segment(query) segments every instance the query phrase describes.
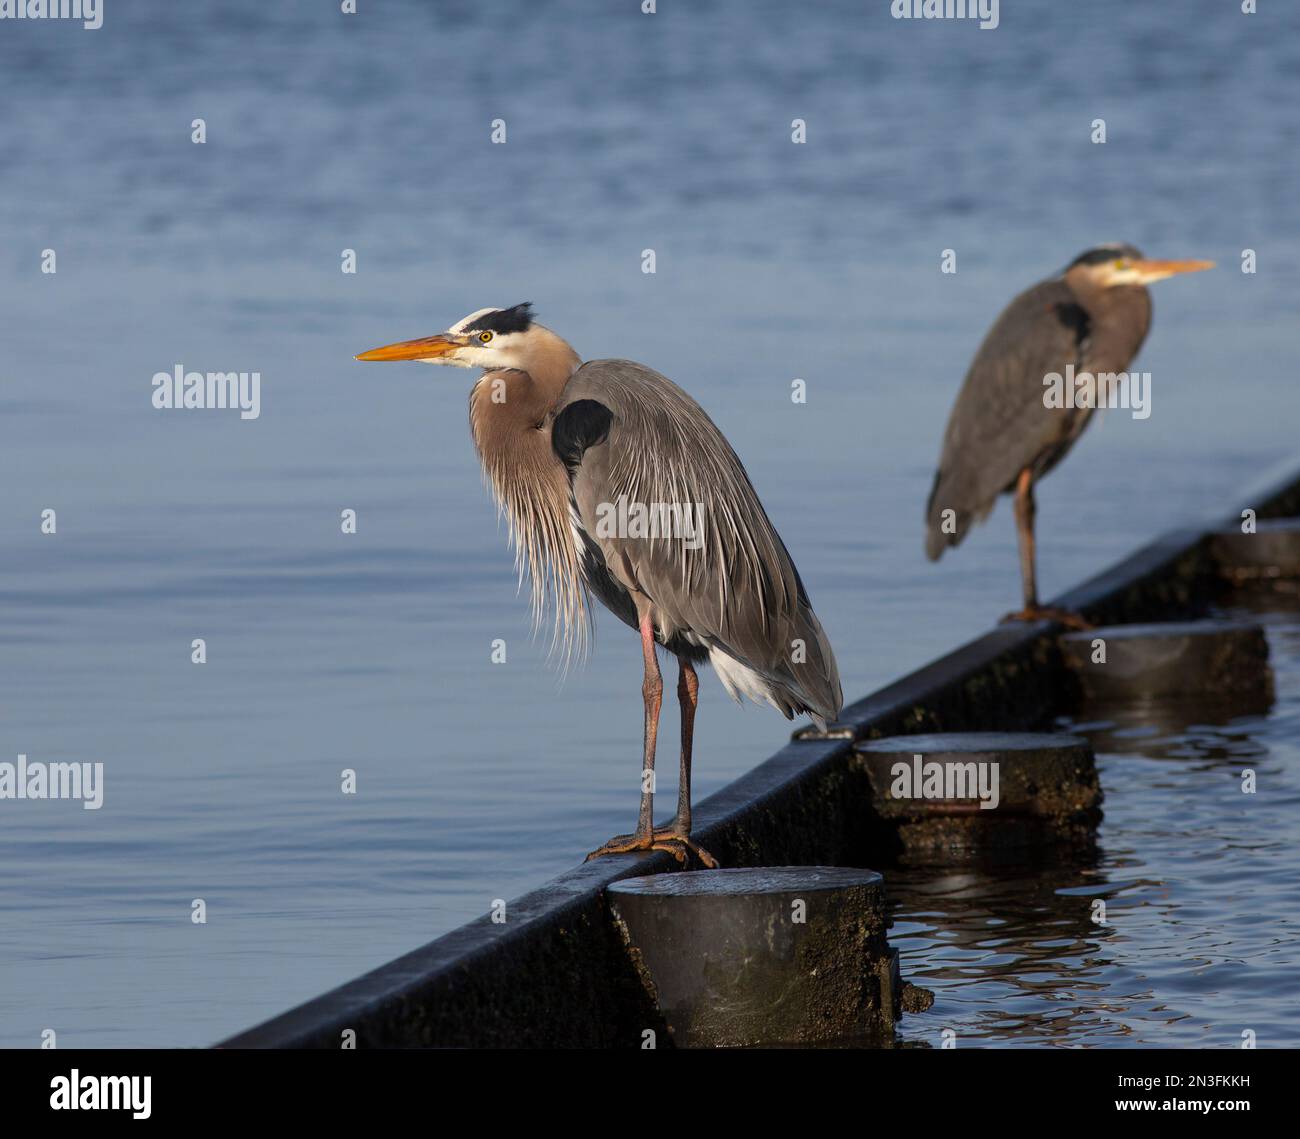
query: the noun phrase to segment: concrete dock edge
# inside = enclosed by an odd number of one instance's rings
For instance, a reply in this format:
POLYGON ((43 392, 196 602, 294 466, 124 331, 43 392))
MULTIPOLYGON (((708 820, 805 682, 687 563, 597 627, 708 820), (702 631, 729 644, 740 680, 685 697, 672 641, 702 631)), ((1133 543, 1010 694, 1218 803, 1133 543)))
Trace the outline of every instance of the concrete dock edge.
MULTIPOLYGON (((617 856, 581 865, 509 904, 505 924, 482 917, 352 981, 220 1043, 222 1048, 339 1048, 346 1031, 356 1032, 356 1047, 638 1047, 645 1028, 666 1036, 605 911, 603 889, 618 879, 676 868, 670 855, 617 856)), ((896 734, 1034 729, 1058 712, 1066 677, 1052 625, 1001 626, 849 706, 825 735, 802 733, 763 763, 700 803, 696 810, 696 838, 727 866, 844 864, 859 847, 869 796, 865 773, 854 759, 853 740, 896 734)), ((1197 527, 1172 531, 1051 603, 1083 611, 1096 622, 1117 623, 1196 615, 1214 594, 1217 580, 1209 536, 1240 523, 1240 510, 1251 509, 1260 518, 1300 515, 1300 469, 1292 467, 1197 527)))

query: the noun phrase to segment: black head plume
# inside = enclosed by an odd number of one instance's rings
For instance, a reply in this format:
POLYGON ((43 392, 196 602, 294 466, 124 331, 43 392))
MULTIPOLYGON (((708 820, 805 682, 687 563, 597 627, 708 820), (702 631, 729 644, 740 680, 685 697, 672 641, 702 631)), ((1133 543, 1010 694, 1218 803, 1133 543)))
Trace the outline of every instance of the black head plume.
POLYGON ((496 310, 486 313, 465 327, 464 331, 490 331, 500 334, 523 332, 530 328, 533 322, 532 306, 531 302, 524 302, 509 308, 496 310))
POLYGON ((1142 253, 1135 247, 1125 243, 1115 243, 1090 249, 1081 254, 1070 263, 1070 268, 1080 265, 1097 265, 1118 259, 1137 260, 1142 260, 1142 253))

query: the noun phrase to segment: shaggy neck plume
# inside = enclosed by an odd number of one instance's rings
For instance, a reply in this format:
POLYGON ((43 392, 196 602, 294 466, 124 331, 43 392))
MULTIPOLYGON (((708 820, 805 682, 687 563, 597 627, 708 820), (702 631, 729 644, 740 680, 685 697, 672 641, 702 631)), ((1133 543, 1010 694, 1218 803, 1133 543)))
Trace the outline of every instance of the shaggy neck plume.
POLYGON ((543 621, 549 594, 555 605, 554 647, 562 643, 566 656, 586 648, 589 616, 580 571, 580 559, 570 520, 569 489, 566 470, 551 447, 551 415, 569 379, 582 362, 565 340, 540 326, 534 326, 536 334, 523 367, 485 372, 470 394, 470 427, 487 480, 501 511, 506 515, 521 582, 528 574, 535 627, 543 621))

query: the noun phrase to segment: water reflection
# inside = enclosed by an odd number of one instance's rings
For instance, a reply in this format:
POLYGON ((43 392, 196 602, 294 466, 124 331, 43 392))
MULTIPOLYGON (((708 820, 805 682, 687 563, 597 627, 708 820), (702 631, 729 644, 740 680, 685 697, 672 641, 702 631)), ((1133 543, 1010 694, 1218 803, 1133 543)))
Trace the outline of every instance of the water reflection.
POLYGON ((1255 1031, 1262 1047, 1300 1044, 1300 988, 1295 981, 1300 898, 1294 888, 1293 821, 1300 804, 1300 607, 1276 595, 1225 612, 1254 614, 1265 622, 1277 684, 1277 706, 1242 716, 1241 710, 1176 704, 1108 711, 1106 721, 1064 719, 1059 726, 1088 735, 1095 745, 1107 801, 1095 855, 1060 864, 988 865, 946 873, 925 867, 898 867, 887 876, 896 920, 890 939, 901 949, 905 977, 937 994, 933 1011, 903 1020, 902 1038, 939 1045, 945 1027, 957 1032, 958 1043, 1239 1047, 1244 1029, 1255 1031), (1253 771, 1257 793, 1243 794, 1242 774, 1253 771))

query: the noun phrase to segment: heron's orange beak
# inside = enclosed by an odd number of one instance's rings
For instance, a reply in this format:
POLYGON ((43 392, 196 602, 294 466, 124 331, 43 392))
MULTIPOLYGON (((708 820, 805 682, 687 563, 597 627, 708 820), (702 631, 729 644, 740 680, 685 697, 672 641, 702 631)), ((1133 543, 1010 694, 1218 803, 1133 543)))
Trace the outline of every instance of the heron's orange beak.
POLYGON ((469 343, 469 338, 455 336, 448 334, 440 334, 434 336, 400 342, 377 348, 359 354, 354 358, 360 361, 393 361, 434 360, 446 356, 469 343))
POLYGON ((1130 267, 1141 275, 1143 284, 1181 274, 1205 270, 1215 267, 1215 262, 1204 260, 1151 260, 1143 259, 1130 262, 1130 267))

